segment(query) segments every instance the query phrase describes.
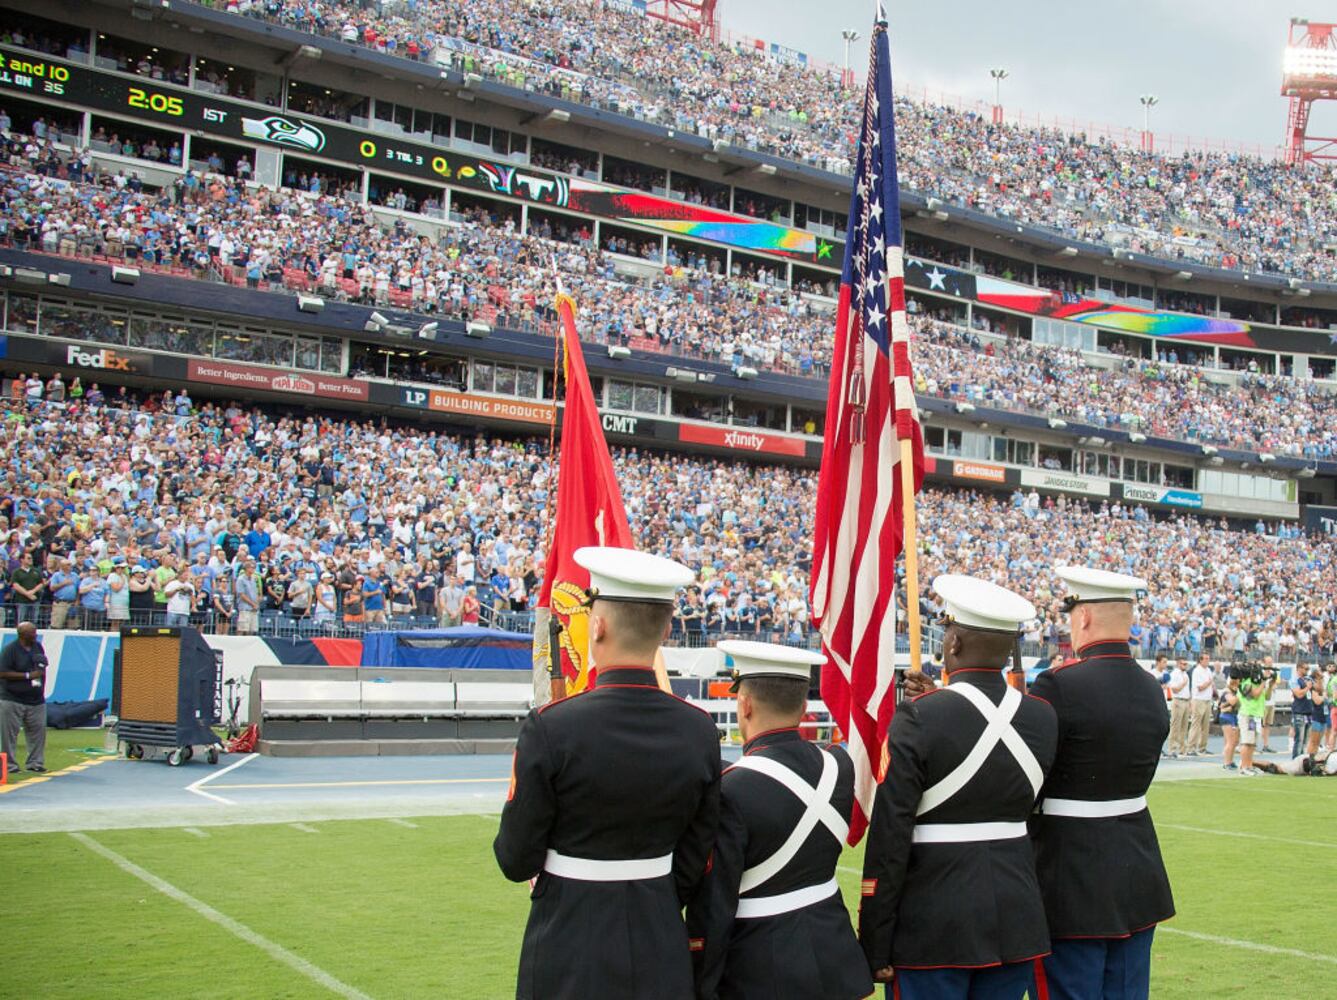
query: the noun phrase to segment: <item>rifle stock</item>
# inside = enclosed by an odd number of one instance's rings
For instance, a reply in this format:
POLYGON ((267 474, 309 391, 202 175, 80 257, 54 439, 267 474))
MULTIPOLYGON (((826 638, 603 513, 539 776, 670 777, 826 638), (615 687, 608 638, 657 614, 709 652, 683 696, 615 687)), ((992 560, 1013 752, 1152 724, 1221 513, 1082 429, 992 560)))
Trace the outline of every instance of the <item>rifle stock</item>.
POLYGON ((566 679, 561 667, 561 657, 560 638, 563 627, 561 622, 555 613, 550 613, 548 624, 550 661, 549 665, 550 687, 550 701, 560 701, 566 697, 566 679))

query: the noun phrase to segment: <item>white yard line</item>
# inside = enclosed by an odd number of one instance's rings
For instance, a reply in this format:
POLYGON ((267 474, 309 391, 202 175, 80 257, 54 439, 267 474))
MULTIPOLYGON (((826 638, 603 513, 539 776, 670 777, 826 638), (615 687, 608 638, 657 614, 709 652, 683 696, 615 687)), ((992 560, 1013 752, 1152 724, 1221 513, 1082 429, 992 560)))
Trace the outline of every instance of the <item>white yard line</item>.
POLYGON ((98 651, 95 663, 95 670, 89 695, 88 696, 89 700, 95 700, 101 673, 103 669, 103 662, 107 643, 111 637, 108 635, 103 635, 98 651))
POLYGON ((195 827, 183 827, 183 832, 198 838, 207 839, 210 835, 205 831, 195 827))
POLYGON ((388 818, 388 822, 403 827, 411 829, 417 829, 419 828, 418 824, 396 817, 388 818))
POLYGON ((1301 846, 1332 849, 1337 847, 1337 843, 1280 837, 1221 829, 1206 828, 1168 823, 1155 822, 1157 829, 1169 829, 1193 833, 1197 833, 1256 840, 1272 843, 1283 843, 1301 846))
POLYGON ((238 938, 260 949, 276 960, 334 993, 349 1000, 372 1000, 368 995, 336 978, 312 963, 162 879, 83 833, 71 831, 70 836, 88 849, 110 861, 122 870, 145 883, 157 891, 182 904, 200 916, 220 926, 238 938))
POLYGON ((314 827, 304 823, 292 823, 288 825, 297 831, 309 834, 317 834, 321 831, 314 827))
POLYGON ((1235 949, 1249 950, 1264 953, 1304 959, 1315 962, 1337 965, 1337 956, 1307 952, 1295 949, 1273 946, 1251 941, 1231 938, 1186 930, 1172 926, 1158 925, 1156 934, 1165 933, 1187 937, 1192 939, 1225 946, 1235 949))
POLYGON ((219 770, 213 772, 185 787, 187 791, 222 804, 229 805, 236 804, 231 800, 202 790, 202 786, 238 768, 256 758, 259 754, 253 753, 244 756, 239 760, 219 770))

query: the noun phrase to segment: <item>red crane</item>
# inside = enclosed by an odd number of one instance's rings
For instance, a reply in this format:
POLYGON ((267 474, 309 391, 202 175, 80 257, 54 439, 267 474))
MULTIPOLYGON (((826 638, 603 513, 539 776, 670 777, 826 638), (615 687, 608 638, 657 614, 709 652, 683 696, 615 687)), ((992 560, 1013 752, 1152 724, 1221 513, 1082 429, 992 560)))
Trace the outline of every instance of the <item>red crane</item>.
POLYGON ((719 28, 716 16, 717 0, 647 0, 645 11, 647 17, 656 18, 691 31, 701 37, 717 41, 719 28))
POLYGON ((1314 23, 1298 18, 1292 18, 1283 63, 1282 96, 1289 98, 1286 140, 1286 164, 1295 165, 1314 160, 1337 160, 1337 138, 1307 135, 1313 101, 1337 99, 1337 25, 1314 23))

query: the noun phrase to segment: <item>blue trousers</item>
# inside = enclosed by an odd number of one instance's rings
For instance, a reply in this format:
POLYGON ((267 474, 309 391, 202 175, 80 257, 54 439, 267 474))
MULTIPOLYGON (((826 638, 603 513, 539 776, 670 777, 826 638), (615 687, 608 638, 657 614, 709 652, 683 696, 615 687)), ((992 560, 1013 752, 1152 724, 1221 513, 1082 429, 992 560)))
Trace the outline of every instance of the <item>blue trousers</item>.
POLYGON ((1033 981, 1033 962, 1008 964, 980 969, 897 969, 889 993, 897 1000, 1022 1000, 1033 981))
POLYGON ((1052 943, 1052 953, 1036 966, 1037 979, 1034 993, 1036 1000, 1146 1000, 1149 996, 1150 963, 1154 926, 1123 939, 1091 939, 1057 940, 1052 943))

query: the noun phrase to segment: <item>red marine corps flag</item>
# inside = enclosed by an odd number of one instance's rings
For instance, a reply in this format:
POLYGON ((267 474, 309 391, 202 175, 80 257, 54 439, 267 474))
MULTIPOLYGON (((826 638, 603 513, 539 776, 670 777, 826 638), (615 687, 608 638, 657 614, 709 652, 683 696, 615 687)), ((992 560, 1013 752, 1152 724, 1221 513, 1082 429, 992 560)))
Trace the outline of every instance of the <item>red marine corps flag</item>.
POLYGON ((582 691, 593 682, 588 646, 588 608, 584 602, 590 574, 573 560, 574 551, 585 546, 635 547, 633 541, 576 330, 574 301, 559 288, 555 305, 561 321, 562 364, 565 401, 560 444, 556 510, 550 529, 534 635, 536 677, 549 669, 551 653, 548 622, 551 615, 561 621, 560 662, 568 693, 582 691))
POLYGON ((872 40, 849 219, 850 235, 845 250, 816 513, 812 589, 813 621, 821 633, 828 662, 823 668, 821 696, 847 738, 855 767, 855 803, 848 842, 856 844, 866 829, 881 768, 882 747, 894 707, 894 664, 896 631, 895 558, 905 549, 913 669, 918 667, 918 592, 914 545, 914 496, 923 481, 923 445, 913 393, 906 318, 890 60, 885 18, 880 9, 872 40))

